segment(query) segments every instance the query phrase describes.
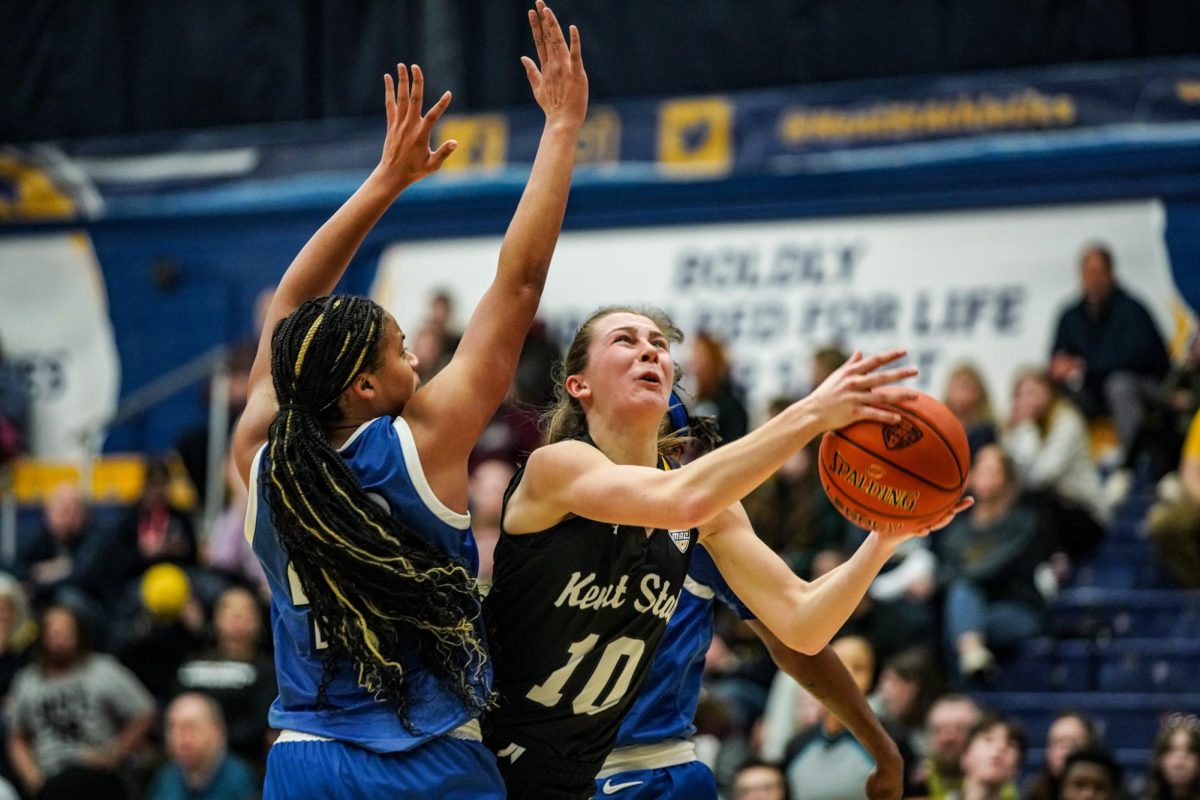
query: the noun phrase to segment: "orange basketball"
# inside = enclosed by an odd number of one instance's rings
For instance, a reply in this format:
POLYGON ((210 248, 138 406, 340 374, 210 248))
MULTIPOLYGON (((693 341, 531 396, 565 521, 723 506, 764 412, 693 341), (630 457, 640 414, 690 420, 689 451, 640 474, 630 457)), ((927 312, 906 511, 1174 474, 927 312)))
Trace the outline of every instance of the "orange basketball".
POLYGON ((927 394, 919 393, 917 399, 893 406, 903 417, 898 424, 888 425, 868 420, 825 433, 819 449, 819 470, 823 489, 839 512, 857 526, 883 532, 907 532, 922 529, 956 504, 962 495, 969 468, 969 451, 964 428, 947 406, 927 394))

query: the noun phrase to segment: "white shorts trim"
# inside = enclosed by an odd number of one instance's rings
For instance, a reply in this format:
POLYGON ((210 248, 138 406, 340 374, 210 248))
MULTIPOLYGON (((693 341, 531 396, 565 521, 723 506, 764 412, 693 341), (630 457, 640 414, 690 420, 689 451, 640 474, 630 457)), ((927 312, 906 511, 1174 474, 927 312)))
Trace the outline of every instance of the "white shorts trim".
POLYGON ((286 729, 281 731, 274 744, 290 743, 295 742, 328 742, 336 740, 331 738, 289 729, 286 729))
POLYGON ((636 770, 661 769, 698 760, 693 742, 689 740, 670 740, 662 743, 615 748, 606 759, 601 770, 597 775, 597 779, 603 779, 619 773, 636 770))
MULTIPOLYGON (((290 729, 283 729, 275 741, 276 744, 299 742, 327 742, 338 741, 332 738, 290 729)), ((454 738, 472 741, 482 741, 481 725, 477 719, 472 719, 444 735, 454 738)))

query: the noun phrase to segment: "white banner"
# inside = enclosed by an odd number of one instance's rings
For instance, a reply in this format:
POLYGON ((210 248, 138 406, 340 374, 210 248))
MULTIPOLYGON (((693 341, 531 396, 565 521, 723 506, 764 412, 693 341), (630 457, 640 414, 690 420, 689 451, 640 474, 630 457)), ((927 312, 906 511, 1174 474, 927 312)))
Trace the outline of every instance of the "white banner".
MULTIPOLYGON (((997 412, 1006 410, 1014 371, 1023 365, 1045 364, 1060 310, 1079 296, 1078 256, 1084 243, 1103 240, 1114 252, 1119 282, 1150 308, 1168 339, 1184 322, 1163 239, 1164 213, 1156 201, 972 212, 614 230, 562 235, 542 302, 542 315, 565 338, 590 311, 603 304, 648 303, 664 307, 688 335, 705 328, 729 345, 737 379, 757 411, 775 396, 807 392, 810 353, 828 344, 870 352, 904 346, 921 372, 917 386, 941 397, 949 368, 967 360, 982 369, 997 412)), ((463 321, 491 280, 499 248, 498 239, 474 239, 393 245, 382 257, 374 295, 412 336, 424 319, 431 293, 444 288, 456 298, 463 321)), ((674 355, 687 366, 687 343, 674 355)))
POLYGON ((118 398, 119 367, 103 280, 90 239, 83 232, 0 237, 0 339, 6 359, 14 361, 26 376, 33 400, 32 413, 31 452, 40 458, 76 459, 89 453, 88 433, 114 412, 118 398))

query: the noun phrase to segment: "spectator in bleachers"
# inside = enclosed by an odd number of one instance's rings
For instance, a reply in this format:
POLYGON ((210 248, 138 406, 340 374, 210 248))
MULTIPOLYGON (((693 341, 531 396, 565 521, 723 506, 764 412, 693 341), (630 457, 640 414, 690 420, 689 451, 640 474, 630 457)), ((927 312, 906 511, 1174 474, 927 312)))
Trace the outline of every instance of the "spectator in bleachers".
POLYGON ((1048 730, 1045 751, 1045 762, 1041 770, 1026 783, 1024 800, 1058 800, 1067 759, 1073 752, 1098 745, 1096 728, 1091 719, 1079 712, 1065 712, 1056 717, 1048 730))
POLYGON ((17 581, 9 575, 0 573, 0 700, 6 699, 16 673, 29 663, 34 643, 37 637, 37 624, 31 619, 26 597, 17 581))
POLYGON ((1119 765, 1110 753, 1095 746, 1090 745, 1072 753, 1067 759, 1063 768, 1061 792, 1051 800, 1115 800, 1123 796, 1122 785, 1122 772, 1119 765))
POLYGON ((946 383, 944 394, 944 402, 960 421, 966 431, 969 449, 972 457, 985 445, 995 442, 997 437, 995 421, 983 377, 974 365, 963 363, 952 369, 946 383))
POLYGON ((1023 639, 1038 635, 1044 628, 1044 603, 1035 583, 1035 570, 1046 555, 1043 532, 1037 514, 1019 501, 1020 490, 1012 461, 998 445, 988 445, 978 452, 968 478, 968 491, 976 500, 970 513, 955 519, 938 537, 941 554, 939 581, 945 590, 944 635, 947 651, 958 656, 955 665, 960 677, 967 678, 989 672, 995 664, 992 648, 1012 646, 1023 639))
POLYGON ((1049 368, 1050 378, 1067 390, 1089 418, 1111 415, 1117 429, 1120 451, 1113 463, 1119 463, 1128 454, 1144 420, 1149 399, 1155 396, 1169 367, 1169 359, 1162 335, 1146 307, 1121 287, 1116 280, 1114 259, 1110 250, 1100 243, 1085 247, 1080 260, 1081 298, 1062 312, 1057 326, 1049 368))
POLYGON ((1017 793, 1015 783, 1027 745, 1027 739, 1023 729, 1015 722, 996 714, 984 714, 968 734, 966 747, 961 760, 963 776, 962 788, 949 796, 949 800, 1015 800, 1017 793))
POLYGON ((419 361, 417 371, 424 383, 436 375, 450 360, 458 346, 462 333, 454 324, 454 303, 452 295, 446 290, 438 290, 431 295, 427 317, 419 327, 415 336, 412 348, 419 361))
MULTIPOLYGON (((797 451, 769 478, 746 497, 743 504, 755 530, 763 541, 783 558, 797 574, 809 574, 816 553, 828 548, 841 546, 844 539, 843 520, 822 490, 816 464, 819 442, 815 442, 797 451)), ((777 416, 794 401, 780 397, 770 403, 769 417, 777 416)))
POLYGON ((1155 741, 1152 756, 1149 783, 1146 800, 1200 800, 1200 718, 1190 715, 1172 715, 1163 726, 1155 741))
POLYGON ((1182 430, 1177 429, 1177 433, 1184 434, 1190 420, 1200 409, 1200 330, 1193 333, 1187 352, 1178 364, 1173 365, 1164 383, 1164 392, 1167 403, 1174 414, 1177 424, 1182 426, 1182 430))
POLYGON ((249 767, 236 756, 227 751, 226 733, 221 708, 211 697, 197 693, 186 693, 173 700, 166 710, 166 745, 170 762, 159 771, 147 795, 147 800, 255 800, 258 795, 255 785, 256 781, 249 767))
POLYGON ((490 459, 479 464, 469 476, 468 483, 471 517, 471 528, 479 554, 479 566, 478 577, 481 582, 490 584, 493 566, 494 552, 500 536, 500 525, 504 494, 516 470, 511 463, 497 459, 490 459))
POLYGON ((732 779, 732 800, 790 800, 791 795, 786 777, 781 767, 773 762, 752 759, 739 766, 732 779))
POLYGON ((179 566, 163 562, 148 569, 137 584, 131 587, 114 614, 109 649, 127 667, 162 705, 170 698, 178 668, 199 643, 205 624, 205 613, 194 593, 188 577, 179 566))
MULTIPOLYGON (((787 778, 793 795, 808 800, 855 800, 863 795, 863 787, 876 764, 869 753, 835 716, 822 706, 818 713, 818 723, 789 746, 785 761, 787 778)), ((875 655, 868 641, 860 637, 851 636, 837 638, 830 645, 864 695, 869 694, 874 681, 875 655)))
POLYGON ((1160 560, 1171 572, 1182 587, 1195 589, 1200 587, 1200 411, 1192 419, 1181 457, 1176 481, 1162 484, 1173 488, 1160 491, 1166 496, 1149 511, 1148 530, 1158 549, 1160 560))
POLYGON ((213 615, 213 642, 211 647, 185 660, 177 671, 177 687, 183 691, 200 692, 214 698, 222 708, 230 748, 241 758, 258 767, 263 767, 270 730, 267 720, 268 711, 278 692, 273 659, 264 649, 263 611, 254 594, 242 587, 231 587, 218 596, 213 615))
POLYGON ((934 701, 926 718, 926 731, 929 753, 928 757, 917 765, 910 776, 908 797, 924 797, 930 800, 944 800, 961 788, 963 778, 962 759, 970 733, 981 717, 981 710, 971 697, 960 694, 947 694, 934 701))
POLYGON ((129 671, 110 656, 92 653, 86 633, 74 611, 64 606, 52 606, 42 616, 36 661, 17 674, 10 697, 9 740, 10 759, 27 792, 43 800, 125 800, 126 792, 118 770, 124 760, 142 748, 145 736, 155 721, 154 699, 129 671))
POLYGON ((92 604, 106 576, 101 532, 92 529, 87 505, 79 486, 74 482, 61 483, 49 492, 44 508, 41 526, 32 537, 26 540, 18 553, 14 571, 16 577, 27 583, 33 600, 42 605, 57 601, 84 608, 92 604))
POLYGON ((1022 485, 1043 508, 1059 549, 1072 561, 1090 553, 1100 542, 1109 519, 1098 470, 1090 455, 1087 428, 1082 416, 1074 406, 1057 391, 1044 372, 1028 370, 1019 374, 1014 386, 1011 423, 1003 444, 1013 459, 1022 485))
POLYGON ((2 341, 0 343, 0 468, 19 455, 27 451, 30 416, 30 398, 25 380, 13 364, 5 358, 2 341))
POLYGON ((933 701, 942 692, 943 680, 937 668, 934 656, 927 647, 918 645, 902 651, 885 662, 879 676, 876 693, 871 699, 871 704, 888 733, 897 742, 906 763, 913 763, 929 754, 924 724, 933 701))
POLYGON ((728 443, 746 434, 749 429, 749 417, 740 391, 731 378, 731 366, 725 346, 710 333, 700 332, 695 338, 690 353, 686 374, 690 376, 695 404, 692 416, 712 416, 716 418, 722 442, 728 443))
POLYGON ((197 563, 197 540, 192 520, 188 514, 174 505, 169 496, 170 471, 164 459, 154 458, 147 462, 142 496, 128 511, 112 533, 106 555, 111 589, 106 599, 110 608, 121 600, 130 581, 137 580, 148 567, 161 562, 168 562, 190 567, 197 563))

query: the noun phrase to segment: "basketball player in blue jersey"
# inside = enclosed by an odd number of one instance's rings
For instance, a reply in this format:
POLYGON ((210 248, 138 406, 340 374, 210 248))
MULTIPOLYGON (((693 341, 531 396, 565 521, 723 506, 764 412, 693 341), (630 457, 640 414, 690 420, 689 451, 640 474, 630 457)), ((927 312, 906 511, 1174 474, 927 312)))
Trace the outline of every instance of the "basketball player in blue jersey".
POLYGON ((695 552, 679 600, 640 693, 620 726, 616 744, 596 780, 595 798, 619 797, 623 800, 717 800, 717 788, 712 771, 697 759, 690 737, 696 732, 693 722, 700 695, 704 660, 712 637, 715 602, 721 602, 747 622, 764 643, 775 662, 836 715, 861 742, 877 763, 862 795, 870 800, 899 800, 903 790, 903 763, 900 753, 837 655, 828 647, 812 657, 789 648, 756 620, 754 615, 730 589, 703 546, 695 552))
POLYGON ((477 718, 493 698, 476 581, 477 557, 467 517, 467 457, 509 388, 523 340, 534 315, 564 215, 579 130, 586 112, 588 93, 578 34, 572 26, 569 43, 550 9, 540 2, 528 15, 539 60, 521 59, 546 123, 529 179, 502 245, 496 277, 478 305, 451 361, 427 386, 418 386, 415 361, 395 320, 369 299, 329 295, 368 231, 406 187, 438 169, 456 146, 452 140, 430 150, 431 130, 451 100, 448 92, 424 115, 421 68, 398 66, 398 83, 386 76, 387 131, 380 164, 357 191, 311 239, 284 274, 271 305, 251 377, 251 399, 236 431, 234 445, 239 470, 251 483, 247 533, 268 577, 280 694, 269 712, 271 725, 283 731, 269 755, 264 798, 501 798, 505 794, 492 755, 481 744, 477 718))
MULTIPOLYGON (((754 533, 738 501, 818 433, 867 419, 893 424, 899 417, 885 405, 914 395, 888 384, 917 374, 913 368, 877 369, 903 356, 900 350, 865 359, 857 353, 810 395, 747 436, 674 470, 661 453, 661 436, 675 374, 669 346, 682 337, 666 315, 656 310, 615 307, 597 311, 581 327, 564 358, 557 403, 546 432, 549 444, 535 451, 509 486, 486 611, 491 628, 498 704, 485 718, 487 744, 494 749, 511 796, 535 798, 590 798, 595 778, 616 741, 620 722, 639 692, 679 596, 696 544, 702 542, 730 585, 765 626, 790 648, 811 655, 821 651, 844 623, 904 536, 872 533, 849 561, 812 584, 801 580, 754 533)), ((970 503, 965 500, 930 527, 941 527, 970 503)))

